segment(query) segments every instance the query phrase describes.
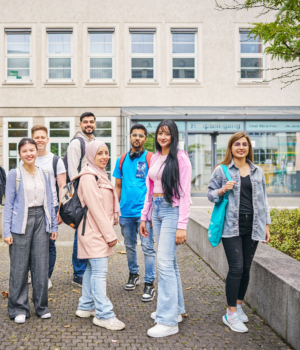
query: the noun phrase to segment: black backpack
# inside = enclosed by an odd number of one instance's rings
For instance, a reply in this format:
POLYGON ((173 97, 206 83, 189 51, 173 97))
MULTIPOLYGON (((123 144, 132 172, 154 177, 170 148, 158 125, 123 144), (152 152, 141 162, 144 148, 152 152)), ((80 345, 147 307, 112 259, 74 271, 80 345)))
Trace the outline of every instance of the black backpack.
POLYGON ((6 174, 4 169, 0 166, 0 201, 1 205, 4 205, 3 200, 3 196, 5 196, 6 179, 6 174))
MULTIPOLYGON (((61 200, 59 210, 59 214, 64 223, 70 226, 74 229, 77 229, 81 221, 83 220, 82 235, 84 235, 85 231, 86 219, 88 208, 86 205, 82 207, 78 194, 78 190, 80 178, 78 178, 73 181, 68 183, 64 186, 61 200)), ((95 177, 97 182, 99 180, 95 177)))
MULTIPOLYGON (((69 142, 71 142, 76 139, 77 139, 80 141, 81 149, 81 157, 80 159, 78 169, 77 167, 78 173, 81 171, 81 166, 82 160, 85 154, 85 142, 82 137, 75 137, 69 142)), ((68 150, 63 158, 63 160, 66 170, 66 182, 68 183, 70 182, 70 178, 68 172, 68 150)))
POLYGON ((59 189, 57 181, 57 165, 60 158, 59 156, 55 155, 53 157, 53 162, 52 164, 54 173, 55 183, 57 195, 58 202, 60 202, 59 193, 59 189))

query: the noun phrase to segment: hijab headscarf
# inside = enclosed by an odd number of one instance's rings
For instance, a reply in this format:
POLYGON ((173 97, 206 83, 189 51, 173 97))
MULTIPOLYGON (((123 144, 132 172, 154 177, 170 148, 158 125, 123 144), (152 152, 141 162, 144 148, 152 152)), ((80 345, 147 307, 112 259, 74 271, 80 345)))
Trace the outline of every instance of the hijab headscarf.
POLYGON ((97 165, 95 161, 95 157, 99 148, 104 147, 108 149, 107 145, 104 142, 96 140, 94 141, 89 143, 86 148, 86 152, 85 154, 87 161, 87 165, 95 171, 99 180, 107 185, 107 188, 109 188, 113 190, 114 200, 114 214, 117 218, 120 214, 120 210, 118 197, 114 187, 110 181, 106 172, 105 168, 101 168, 97 165))

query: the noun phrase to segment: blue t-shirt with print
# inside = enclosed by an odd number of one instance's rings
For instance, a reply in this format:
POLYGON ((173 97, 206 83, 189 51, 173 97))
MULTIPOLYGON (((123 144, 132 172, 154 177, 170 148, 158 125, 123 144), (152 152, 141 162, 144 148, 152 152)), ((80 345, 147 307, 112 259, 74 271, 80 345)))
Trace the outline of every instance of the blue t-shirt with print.
POLYGON ((140 158, 136 158, 132 161, 127 153, 123 162, 122 171, 123 176, 121 175, 120 162, 121 156, 117 159, 113 175, 115 178, 120 179, 122 178, 121 201, 120 205, 121 213, 121 217, 140 217, 142 211, 147 190, 146 185, 146 179, 148 172, 148 167, 147 163, 146 158, 147 151, 145 151, 140 158))

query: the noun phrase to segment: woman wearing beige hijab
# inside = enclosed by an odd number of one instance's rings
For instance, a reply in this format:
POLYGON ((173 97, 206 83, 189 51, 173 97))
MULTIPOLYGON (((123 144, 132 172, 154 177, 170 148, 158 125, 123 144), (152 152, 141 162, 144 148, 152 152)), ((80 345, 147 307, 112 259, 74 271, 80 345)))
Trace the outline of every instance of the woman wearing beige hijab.
POLYGON ((125 324, 117 319, 113 311, 113 305, 106 295, 106 280, 108 269, 108 256, 113 254, 113 247, 117 242, 117 237, 114 229, 114 225, 118 224, 118 219, 120 212, 118 199, 114 188, 108 177, 105 168, 109 159, 109 152, 105 143, 98 141, 93 141, 86 148, 86 154, 87 164, 77 176, 72 179, 80 178, 78 193, 82 206, 88 206, 87 218, 84 235, 82 233, 82 221, 78 229, 78 259, 87 259, 87 265, 85 273, 83 277, 82 292, 82 296, 79 301, 78 309, 75 314, 80 317, 87 317, 94 316, 93 323, 98 326, 113 330, 120 330, 125 328, 125 324))

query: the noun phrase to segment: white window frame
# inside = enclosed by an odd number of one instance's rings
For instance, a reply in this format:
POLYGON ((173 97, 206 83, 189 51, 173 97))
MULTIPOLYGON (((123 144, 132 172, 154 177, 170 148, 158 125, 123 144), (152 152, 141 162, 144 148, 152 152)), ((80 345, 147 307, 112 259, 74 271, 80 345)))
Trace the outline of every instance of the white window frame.
POLYGON ((115 28, 103 28, 95 29, 89 28, 88 31, 88 82, 102 83, 103 82, 114 82, 115 80, 115 28), (112 35, 112 53, 110 54, 91 54, 90 49, 90 36, 93 32, 96 33, 111 33, 112 35), (90 59, 93 58, 112 58, 112 78, 110 79, 91 79, 90 70, 90 59))
POLYGON ((130 51, 129 60, 130 72, 129 74, 130 78, 130 82, 140 83, 155 82, 157 78, 156 68, 157 54, 157 48, 156 50, 157 42, 157 36, 156 38, 157 33, 156 28, 150 29, 145 29, 130 28, 129 53, 130 51), (153 78, 145 78, 147 79, 139 78, 132 78, 132 58, 153 58, 153 78), (153 34, 153 54, 143 54, 137 53, 139 54, 133 54, 132 51, 132 34, 138 34, 140 33, 149 34, 153 34))
POLYGON ((73 36, 73 28, 69 29, 67 29, 47 28, 46 36, 47 40, 46 41, 47 45, 46 49, 47 55, 47 61, 46 65, 47 71, 47 82, 52 83, 57 83, 72 82, 74 81, 73 64, 74 41, 73 36), (49 76, 49 59, 51 58, 70 58, 71 60, 71 78, 69 79, 50 79, 49 76), (49 34, 53 34, 55 33, 63 33, 70 34, 71 36, 71 53, 69 54, 50 54, 49 51, 49 34), (48 33, 48 29, 50 30, 48 33))
MULTIPOLYGON (((23 137, 9 137, 8 134, 8 129, 9 131, 8 124, 10 122, 28 122, 28 137, 31 137, 31 129, 33 125, 33 117, 26 117, 28 118, 20 117, 4 117, 3 120, 3 163, 6 173, 8 173, 9 169, 9 158, 8 153, 9 147, 9 143, 14 143, 18 144, 23 137)), ((17 153, 17 164, 18 166, 19 156, 17 153)))
POLYGON ((172 29, 176 29, 177 33, 191 33, 191 29, 180 28, 171 28, 171 81, 174 82, 183 82, 181 83, 188 82, 186 83, 193 82, 197 82, 198 72, 198 28, 194 29, 194 40, 195 50, 194 54, 189 53, 185 53, 181 54, 182 53, 174 54, 173 51, 173 35, 175 32, 173 34, 172 29), (173 58, 194 58, 195 62, 194 70, 195 74, 194 73, 194 78, 173 78, 173 58))
POLYGON ((115 181, 115 180, 113 176, 112 176, 116 162, 117 157, 116 152, 116 147, 117 147, 116 143, 117 137, 117 117, 96 117, 96 122, 111 122, 111 137, 97 137, 96 139, 102 141, 106 143, 110 143, 111 154, 110 155, 111 168, 110 172, 111 176, 111 181, 114 185, 115 181))
POLYGON ((75 133, 75 118, 73 117, 46 117, 45 120, 45 126, 47 127, 48 131, 49 142, 47 146, 47 149, 50 153, 51 151, 50 143, 58 143, 59 145, 59 156, 61 153, 61 143, 68 143, 72 140, 75 133), (70 124, 70 133, 69 137, 50 137, 50 122, 69 122, 70 124))
POLYGON ((5 82, 8 83, 18 84, 27 83, 32 81, 32 33, 31 28, 27 29, 15 28, 5 28, 5 31, 15 32, 17 34, 29 34, 29 39, 30 37, 29 43, 30 53, 28 54, 8 54, 7 49, 8 49, 7 36, 10 33, 5 32, 5 82), (8 58, 29 58, 29 79, 27 80, 20 79, 18 82, 18 79, 12 80, 13 79, 8 79, 7 73, 8 69, 8 58))

